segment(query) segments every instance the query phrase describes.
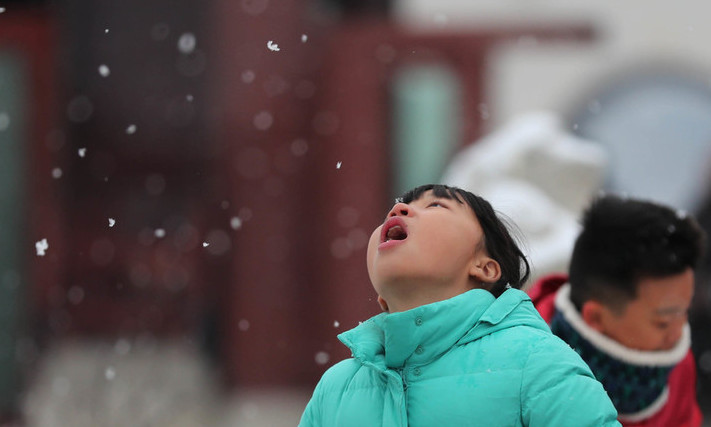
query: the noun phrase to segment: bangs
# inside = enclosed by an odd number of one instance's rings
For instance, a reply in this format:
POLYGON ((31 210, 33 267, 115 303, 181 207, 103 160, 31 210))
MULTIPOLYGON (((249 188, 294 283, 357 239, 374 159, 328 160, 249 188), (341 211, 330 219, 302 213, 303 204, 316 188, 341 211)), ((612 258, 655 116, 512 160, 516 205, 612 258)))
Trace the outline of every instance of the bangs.
POLYGON ((434 196, 439 198, 443 198, 451 200, 456 200, 459 204, 464 204, 463 196, 459 193, 459 189, 443 185, 428 184, 417 187, 407 192, 395 199, 396 204, 398 202, 408 204, 421 198, 424 193, 431 190, 434 196))

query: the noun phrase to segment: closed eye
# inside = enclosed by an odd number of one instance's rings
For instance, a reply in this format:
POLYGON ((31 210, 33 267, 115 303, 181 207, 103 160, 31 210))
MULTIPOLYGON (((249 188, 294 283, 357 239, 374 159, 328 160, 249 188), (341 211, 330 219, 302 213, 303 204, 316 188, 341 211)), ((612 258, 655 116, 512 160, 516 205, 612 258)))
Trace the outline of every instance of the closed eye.
POLYGON ((447 208, 447 206, 437 201, 435 201, 428 204, 427 207, 442 207, 447 208))
POLYGON ((671 325, 670 322, 655 322, 655 326, 659 329, 662 330, 666 329, 671 325))

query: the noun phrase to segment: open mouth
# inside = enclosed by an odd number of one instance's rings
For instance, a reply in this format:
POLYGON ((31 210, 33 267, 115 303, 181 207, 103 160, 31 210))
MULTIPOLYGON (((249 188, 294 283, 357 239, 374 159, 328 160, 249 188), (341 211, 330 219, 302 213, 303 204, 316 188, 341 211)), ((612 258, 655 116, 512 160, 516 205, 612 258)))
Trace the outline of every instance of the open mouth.
POLYGON ((391 241, 398 241, 405 240, 408 236, 406 224, 400 219, 395 217, 386 221, 383 227, 381 237, 381 242, 383 243, 391 241))

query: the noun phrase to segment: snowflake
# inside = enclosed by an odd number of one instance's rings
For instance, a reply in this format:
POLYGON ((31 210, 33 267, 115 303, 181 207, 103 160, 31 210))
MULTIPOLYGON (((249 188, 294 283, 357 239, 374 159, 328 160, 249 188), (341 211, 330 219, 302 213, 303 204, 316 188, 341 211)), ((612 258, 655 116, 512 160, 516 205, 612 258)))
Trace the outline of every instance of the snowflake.
POLYGON ((280 49, 277 44, 270 40, 267 42, 267 46, 270 51, 275 51, 273 52, 280 51, 280 49))
POLYGON ((83 158, 84 157, 85 157, 86 152, 86 148, 79 148, 78 151, 78 155, 83 158))
POLYGON ((112 380, 115 378, 116 374, 115 369, 111 366, 109 366, 105 371, 105 376, 107 380, 112 380))
POLYGON ((99 74, 103 77, 108 77, 110 74, 110 70, 108 66, 104 64, 103 64, 98 67, 99 74))
POLYGON ((196 46, 196 38, 194 34, 190 33, 185 33, 180 36, 178 43, 178 48, 181 53, 186 54, 190 54, 195 50, 196 46))
POLYGON ((116 222, 115 219, 111 218, 108 218, 109 227, 113 227, 114 226, 116 222))
POLYGON ((324 351, 320 351, 316 353, 314 358, 316 363, 320 365, 323 365, 329 362, 330 357, 329 353, 328 353, 324 351))
POLYGON ((340 160, 338 163, 337 161, 336 168, 336 169, 340 169, 342 164, 342 163, 340 160))
POLYGON ((35 243, 36 251, 38 256, 43 256, 45 255, 45 251, 48 250, 48 243, 46 238, 43 238, 43 239, 35 243))

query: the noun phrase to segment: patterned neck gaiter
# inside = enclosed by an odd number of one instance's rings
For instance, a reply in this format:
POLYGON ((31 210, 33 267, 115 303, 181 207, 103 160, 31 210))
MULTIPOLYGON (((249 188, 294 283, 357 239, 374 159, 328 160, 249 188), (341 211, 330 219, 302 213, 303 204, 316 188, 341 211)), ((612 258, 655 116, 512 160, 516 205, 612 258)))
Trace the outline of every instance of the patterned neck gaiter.
POLYGON ((687 327, 681 341, 670 351, 640 351, 627 348, 594 330, 586 325, 569 299, 569 285, 564 286, 556 297, 556 310, 551 323, 551 331, 571 346, 589 366, 597 379, 601 382, 618 411, 620 418, 629 421, 637 421, 645 419, 657 412, 664 406, 668 397, 667 381, 670 371, 681 361, 688 351, 690 343, 687 327))

